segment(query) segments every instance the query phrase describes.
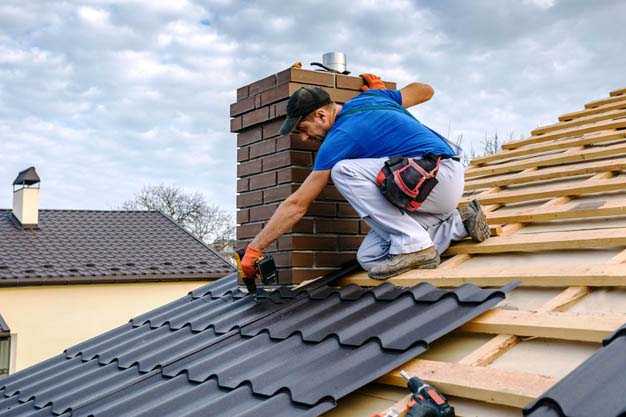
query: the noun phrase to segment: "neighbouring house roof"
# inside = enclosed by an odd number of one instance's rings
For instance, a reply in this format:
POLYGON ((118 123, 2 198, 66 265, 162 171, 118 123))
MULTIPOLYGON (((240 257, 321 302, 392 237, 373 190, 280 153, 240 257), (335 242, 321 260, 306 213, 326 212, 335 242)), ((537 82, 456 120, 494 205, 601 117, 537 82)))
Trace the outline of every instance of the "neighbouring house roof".
POLYGON ((10 329, 7 324, 3 318, 1 314, 0 315, 0 334, 6 333, 10 333, 10 329))
MULTIPOLYGON (((381 376, 426 350, 430 343, 497 304, 515 284, 497 289, 484 289, 468 284, 453 290, 442 290, 425 283, 404 289, 388 284, 373 288, 363 288, 355 285, 339 288, 315 284, 292 290, 283 288, 257 300, 239 291, 234 273, 221 280, 195 290, 185 297, 133 319, 125 325, 68 349, 62 354, 0 381, 0 416, 24 417, 61 415, 65 417, 184 416, 224 415, 258 417, 317 416, 333 408, 338 399, 381 376)), ((346 270, 334 274, 339 278, 346 270)))
POLYGON ((524 415, 532 417, 578 417, 601 416, 614 417, 626 415, 626 374, 625 370, 626 358, 626 324, 604 341, 604 347, 597 352, 552 388, 541 396, 538 400, 524 409, 524 415))
POLYGON ((32 285, 61 283, 65 284, 99 282, 126 282, 216 278, 232 271, 230 264, 163 214, 151 211, 40 210, 38 228, 22 229, 10 210, 0 210, 0 286, 32 285))

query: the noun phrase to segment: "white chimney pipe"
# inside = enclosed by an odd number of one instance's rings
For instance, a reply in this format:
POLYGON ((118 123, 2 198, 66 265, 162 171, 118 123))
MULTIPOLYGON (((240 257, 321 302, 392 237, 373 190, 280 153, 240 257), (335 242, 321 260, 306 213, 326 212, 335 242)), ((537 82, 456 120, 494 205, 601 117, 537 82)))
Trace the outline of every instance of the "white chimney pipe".
POLYGON ((36 172, 34 167, 29 168, 20 172, 13 183, 13 214, 23 227, 37 227, 38 223, 39 199, 39 189, 40 179, 36 172))

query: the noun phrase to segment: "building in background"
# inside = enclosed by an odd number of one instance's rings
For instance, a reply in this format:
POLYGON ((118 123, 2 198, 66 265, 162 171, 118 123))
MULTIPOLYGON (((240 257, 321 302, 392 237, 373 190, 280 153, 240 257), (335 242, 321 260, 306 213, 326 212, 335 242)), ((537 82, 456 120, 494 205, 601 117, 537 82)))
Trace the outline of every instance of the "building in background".
POLYGON ((133 316, 179 297, 191 290, 232 271, 231 265, 206 245, 192 236, 161 212, 149 211, 40 210, 38 205, 41 180, 32 167, 19 173, 13 184, 13 209, 0 209, 0 313, 5 320, 0 320, 0 375, 19 370, 60 352, 68 346, 126 322, 133 316))

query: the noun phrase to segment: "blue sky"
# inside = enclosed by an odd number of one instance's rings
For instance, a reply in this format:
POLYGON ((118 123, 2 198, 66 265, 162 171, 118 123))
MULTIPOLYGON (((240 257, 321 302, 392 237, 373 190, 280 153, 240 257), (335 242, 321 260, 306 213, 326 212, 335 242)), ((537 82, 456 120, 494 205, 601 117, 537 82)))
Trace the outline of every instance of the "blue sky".
POLYGON ((402 85, 414 80, 430 83, 436 91, 433 99, 413 111, 422 121, 452 138, 462 134, 465 149, 478 148, 485 133, 518 138, 539 125, 554 122, 559 114, 579 109, 586 101, 606 96, 610 90, 625 87, 626 2, 573 0, 411 1, 395 0, 315 1, 143 0, 43 1, 3 0, 0 4, 0 207, 11 206, 11 183, 19 170, 35 164, 42 178, 42 208, 81 208, 106 209, 118 206, 146 184, 173 184, 204 193, 209 201, 233 212, 235 204, 235 140, 229 129, 228 109, 238 87, 283 69, 295 61, 317 62, 325 51, 346 52, 350 71, 375 72, 402 85))

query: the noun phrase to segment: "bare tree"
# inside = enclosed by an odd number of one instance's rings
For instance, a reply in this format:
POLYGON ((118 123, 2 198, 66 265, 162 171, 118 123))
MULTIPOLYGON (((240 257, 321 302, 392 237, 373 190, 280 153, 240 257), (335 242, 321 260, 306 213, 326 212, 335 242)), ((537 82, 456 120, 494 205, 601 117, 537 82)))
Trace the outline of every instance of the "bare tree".
POLYGON ((235 239, 235 223, 231 215, 216 205, 209 204, 204 195, 198 192, 189 193, 177 186, 160 184, 144 186, 132 199, 122 203, 121 210, 154 210, 159 211, 167 215, 197 238, 210 245, 215 249, 220 252, 235 239))

